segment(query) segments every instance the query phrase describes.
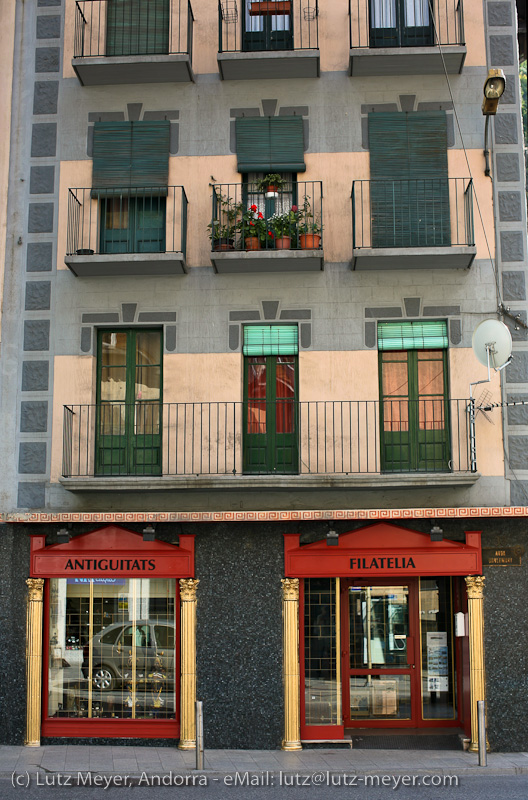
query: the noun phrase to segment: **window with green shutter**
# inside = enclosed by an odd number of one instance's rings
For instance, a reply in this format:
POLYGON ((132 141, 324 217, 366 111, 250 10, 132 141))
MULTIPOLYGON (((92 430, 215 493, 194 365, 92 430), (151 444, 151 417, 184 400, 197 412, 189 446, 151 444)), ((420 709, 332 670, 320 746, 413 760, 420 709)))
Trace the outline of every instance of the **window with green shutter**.
POLYGON ((121 56, 159 54, 169 53, 169 18, 170 0, 107 0, 106 56, 121 56))
POLYGON ((372 247, 422 247, 449 246, 451 241, 447 149, 447 127, 445 111, 419 112, 371 113, 368 118, 370 159, 370 186, 372 247))
POLYGON ((238 171, 243 173, 258 172, 266 173, 281 172, 304 172, 306 168, 304 160, 304 145, 303 122, 302 117, 294 116, 285 116, 281 117, 240 117, 236 119, 236 144, 238 171))

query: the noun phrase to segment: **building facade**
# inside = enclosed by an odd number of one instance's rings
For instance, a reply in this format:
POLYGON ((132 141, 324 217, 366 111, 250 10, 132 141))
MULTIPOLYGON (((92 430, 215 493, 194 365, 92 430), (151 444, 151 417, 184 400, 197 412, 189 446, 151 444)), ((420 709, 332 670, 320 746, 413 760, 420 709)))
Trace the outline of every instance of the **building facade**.
POLYGON ((528 265, 515 6, 513 0, 428 3, 204 0, 196 8, 187 0, 34 0, 2 5, 5 115, 0 167, 9 187, 0 211, 3 266, 1 334, 2 450, 2 646, 9 655, 0 691, 4 742, 159 741, 194 748, 194 701, 202 699, 207 747, 299 748, 315 741, 348 741, 361 729, 450 729, 476 747, 476 701, 486 698, 490 747, 525 750, 525 619, 528 471, 526 276, 528 265), (503 371, 489 371, 472 350, 473 331, 486 319, 502 320, 513 338, 513 360, 503 371), (492 121, 481 116, 482 88, 490 67, 504 70, 507 87, 492 121), (491 155, 486 175, 485 132, 491 155))

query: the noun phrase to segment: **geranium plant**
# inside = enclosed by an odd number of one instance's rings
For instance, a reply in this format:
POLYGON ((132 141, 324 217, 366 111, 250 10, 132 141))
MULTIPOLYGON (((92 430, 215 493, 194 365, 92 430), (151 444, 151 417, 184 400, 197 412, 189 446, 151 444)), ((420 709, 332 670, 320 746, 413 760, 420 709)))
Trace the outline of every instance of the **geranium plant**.
POLYGON ((282 214, 274 214, 269 220, 269 225, 276 237, 289 237, 293 239, 297 238, 299 215, 299 208, 294 204, 289 211, 282 214))
POLYGON ((244 241, 249 238, 258 238, 261 243, 264 243, 271 232, 269 229, 268 224, 262 213, 258 209, 257 205, 253 204, 243 210, 237 226, 244 241))

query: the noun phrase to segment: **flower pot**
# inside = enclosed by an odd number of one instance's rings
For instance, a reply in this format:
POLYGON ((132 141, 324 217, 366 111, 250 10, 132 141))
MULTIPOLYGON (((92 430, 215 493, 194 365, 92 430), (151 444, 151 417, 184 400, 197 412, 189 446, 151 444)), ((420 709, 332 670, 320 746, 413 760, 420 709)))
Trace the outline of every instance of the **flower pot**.
POLYGON ((287 236, 276 237, 275 244, 275 249, 279 250, 286 249, 291 249, 291 237, 287 236))
POLYGON ((257 237, 246 237, 245 242, 245 250, 250 251, 260 250, 261 246, 260 239, 257 237))
POLYGON ((250 16, 282 15, 289 15, 291 12, 291 0, 266 0, 262 2, 252 2, 250 5, 250 16))
POLYGON ((274 185, 269 185, 266 190, 265 193, 265 197, 268 198, 277 198, 279 197, 279 193, 276 186, 274 185))
POLYGON ((232 239, 223 238, 214 240, 213 245, 213 250, 217 252, 224 251, 229 251, 234 249, 234 243, 232 239))
POLYGON ((84 256, 89 255, 94 255, 94 250, 89 248, 81 248, 76 250, 76 255, 80 255, 84 256))
POLYGON ((304 250, 311 249, 319 249, 320 247, 321 236, 319 234, 315 234, 302 234, 299 236, 300 248, 304 250))

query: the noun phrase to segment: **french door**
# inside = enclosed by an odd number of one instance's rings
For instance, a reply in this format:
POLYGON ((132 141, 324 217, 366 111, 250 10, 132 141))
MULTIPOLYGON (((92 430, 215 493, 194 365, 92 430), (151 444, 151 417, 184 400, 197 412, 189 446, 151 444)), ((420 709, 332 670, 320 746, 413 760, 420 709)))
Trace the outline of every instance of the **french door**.
POLYGON ((97 474, 114 475, 161 475, 161 439, 162 339, 161 330, 120 330, 115 331, 100 331, 98 343, 98 371, 96 417, 96 451, 95 466, 97 474))
POLYGON ((342 580, 341 587, 343 715, 345 728, 356 727, 415 727, 421 719, 419 605, 418 579, 410 579, 403 583, 396 582, 390 585, 361 580, 342 580))
POLYGON ((298 473, 298 414, 297 387, 298 377, 296 356, 279 355, 281 356, 250 356, 245 358, 244 439, 244 473, 298 473))
POLYGON ((433 23, 428 0, 370 0, 370 47, 397 47, 430 46, 434 45, 434 34, 433 23))
POLYGON ((293 15, 291 11, 292 2, 271 2, 267 0, 245 0, 245 12, 243 18, 243 51, 262 51, 285 50, 293 49, 293 15), (274 9, 280 13, 272 13, 274 9))
POLYGON ((168 53, 169 47, 169 18, 170 0, 107 0, 106 56, 117 56, 159 54, 168 53))
POLYGON ((104 254, 165 252, 165 230, 166 198, 161 196, 143 195, 132 197, 125 195, 115 197, 101 198, 100 252, 104 254))

